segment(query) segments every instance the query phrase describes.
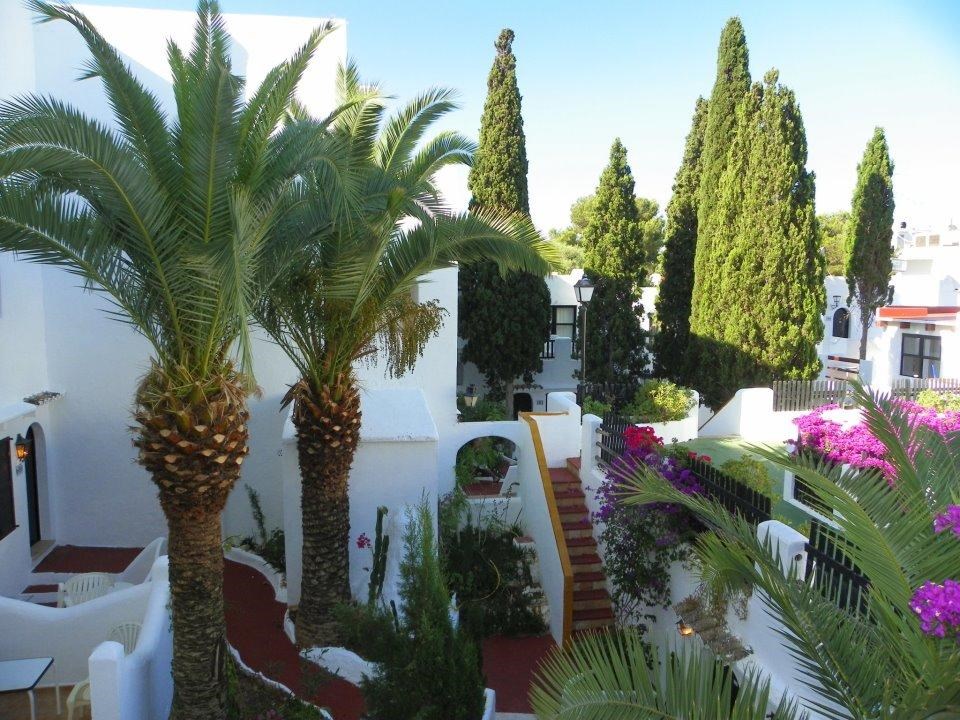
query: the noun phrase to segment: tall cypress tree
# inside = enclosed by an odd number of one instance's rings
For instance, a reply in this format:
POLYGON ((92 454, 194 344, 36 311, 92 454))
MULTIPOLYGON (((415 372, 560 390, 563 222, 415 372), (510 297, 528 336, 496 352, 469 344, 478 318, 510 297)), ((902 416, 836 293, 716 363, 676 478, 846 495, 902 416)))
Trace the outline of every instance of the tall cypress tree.
MULTIPOLYGON (((550 295, 544 279, 528 273, 512 273, 502 278, 495 264, 484 262, 460 268, 459 335, 467 341, 462 352, 463 360, 473 362, 485 376, 491 389, 505 388, 508 414, 513 414, 513 380, 542 370, 542 350, 549 333, 550 313, 550 295)), ((516 78, 516 59, 512 51, 513 30, 503 29, 495 43, 496 56, 488 78, 488 93, 481 122, 479 145, 467 183, 472 193, 471 209, 482 208, 528 215, 527 162, 521 107, 521 97, 516 78)))
POLYGON ((698 98, 690 132, 687 137, 683 159, 675 179, 672 196, 667 208, 667 222, 662 264, 662 277, 656 302, 657 332, 653 339, 654 353, 654 374, 685 385, 689 383, 690 322, 691 300, 694 278, 694 263, 698 234, 698 190, 702 172, 701 161, 708 106, 706 99, 698 98))
POLYGON ((860 358, 865 360, 868 333, 878 308, 886 301, 892 269, 893 248, 892 243, 894 204, 892 181, 893 165, 883 129, 877 127, 857 168, 858 176, 853 198, 846 245, 846 275, 850 297, 855 298, 860 308, 861 322, 860 358))
POLYGON ((644 231, 634 193, 635 183, 622 142, 617 138, 611 147, 609 163, 602 172, 597 191, 593 215, 584 233, 585 259, 586 272, 596 283, 594 295, 588 307, 586 340, 587 380, 592 382, 615 381, 638 376, 644 371, 647 359, 645 348, 645 333, 640 323, 639 291, 644 281, 644 231))
POLYGON ((721 291, 720 265, 729 253, 731 215, 736 216, 737 200, 726 206, 720 204, 721 187, 730 157, 730 151, 738 132, 739 119, 743 114, 738 108, 750 89, 747 46, 742 24, 735 16, 727 22, 722 32, 718 52, 716 79, 708 105, 701 160, 702 173, 697 194, 698 234, 694 265, 694 281, 691 302, 690 329, 692 342, 691 365, 693 384, 702 390, 715 383, 715 373, 720 370, 714 354, 723 331, 724 312, 721 291))
MULTIPOLYGON (((734 238, 722 269, 721 292, 728 301, 724 306, 725 323, 721 383, 718 389, 724 400, 740 388, 766 384, 776 378, 805 379, 815 378, 820 370, 817 348, 824 332, 821 317, 825 307, 824 266, 815 220, 814 175, 806 169, 807 145, 802 118, 793 92, 778 83, 778 71, 770 70, 745 101, 741 117, 748 120, 732 150, 733 160, 721 185, 741 201, 734 238), (734 174, 743 179, 739 189, 729 182, 734 174), (739 156, 746 159, 746 171, 736 165, 739 156)), ((721 205, 733 200, 729 195, 722 195, 721 205)))

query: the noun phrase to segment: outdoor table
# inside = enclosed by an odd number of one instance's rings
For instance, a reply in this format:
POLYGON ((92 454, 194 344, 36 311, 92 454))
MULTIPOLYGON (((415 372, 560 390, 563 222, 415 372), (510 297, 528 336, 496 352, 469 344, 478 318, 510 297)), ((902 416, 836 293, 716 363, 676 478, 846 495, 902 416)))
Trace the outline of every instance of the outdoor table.
MULTIPOLYGON (((36 706, 34 690, 38 683, 55 661, 52 657, 43 657, 0 661, 0 694, 27 691, 30 700, 31 720, 36 720, 36 706)), ((57 714, 61 713, 59 682, 55 682, 57 714)))

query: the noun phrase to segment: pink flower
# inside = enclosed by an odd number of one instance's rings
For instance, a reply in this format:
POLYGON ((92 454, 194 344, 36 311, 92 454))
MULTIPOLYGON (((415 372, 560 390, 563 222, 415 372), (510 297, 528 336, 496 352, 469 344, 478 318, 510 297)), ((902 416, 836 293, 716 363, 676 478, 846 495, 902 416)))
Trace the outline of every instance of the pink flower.
POLYGON ((960 582, 948 578, 941 585, 928 581, 915 592, 909 603, 910 607, 920 620, 921 629, 928 635, 941 638, 955 636, 960 640, 960 582))
POLYGON ((960 538, 960 505, 949 505, 944 513, 936 516, 934 522, 934 529, 937 534, 951 528, 954 535, 960 538))
POLYGON ((357 547, 360 549, 366 549, 372 547, 372 542, 368 536, 367 537, 365 533, 361 533, 358 537, 356 541, 357 547))

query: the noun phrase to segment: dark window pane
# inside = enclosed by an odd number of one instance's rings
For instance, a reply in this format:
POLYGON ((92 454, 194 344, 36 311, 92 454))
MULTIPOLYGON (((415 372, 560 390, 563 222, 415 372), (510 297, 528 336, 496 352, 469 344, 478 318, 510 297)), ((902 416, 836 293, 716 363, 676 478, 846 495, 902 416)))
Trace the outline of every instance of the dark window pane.
POLYGON ((900 374, 904 376, 915 377, 920 377, 922 368, 920 358, 915 356, 903 355, 902 358, 900 374))
POLYGON ((941 339, 938 337, 930 336, 925 338, 925 342, 924 355, 929 358, 939 359, 941 356, 941 339))
POLYGON ((903 335, 903 349, 902 351, 904 355, 921 355, 921 339, 919 336, 911 335, 903 335))

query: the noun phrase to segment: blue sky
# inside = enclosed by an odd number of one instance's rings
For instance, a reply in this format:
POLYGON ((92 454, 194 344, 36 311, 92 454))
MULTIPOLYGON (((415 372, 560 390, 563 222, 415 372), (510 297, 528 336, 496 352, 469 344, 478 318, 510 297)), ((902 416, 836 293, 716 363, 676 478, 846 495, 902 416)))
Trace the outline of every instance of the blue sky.
MULTIPOLYGON (((221 0, 225 11, 343 18, 347 21, 349 51, 366 78, 376 81, 402 99, 435 84, 458 89, 463 106, 445 125, 476 138, 495 38, 502 27, 513 28, 530 165, 529 181, 533 219, 541 229, 566 225, 570 203, 594 189, 614 136, 624 139, 640 193, 666 204, 697 95, 708 95, 714 79, 716 44, 726 18, 740 15, 746 29, 752 76, 758 80, 769 67, 778 67, 781 81, 796 91, 806 125, 809 148, 808 166, 816 172, 818 213, 848 207, 858 161, 875 124, 886 128, 896 168, 897 218, 921 226, 960 222, 960 1, 694 2, 683 0, 630 2, 504 1, 425 3, 288 0, 221 0)), ((193 0, 140 0, 86 3, 192 9, 193 0)), ((466 202, 462 176, 444 180, 453 202, 466 202)))

